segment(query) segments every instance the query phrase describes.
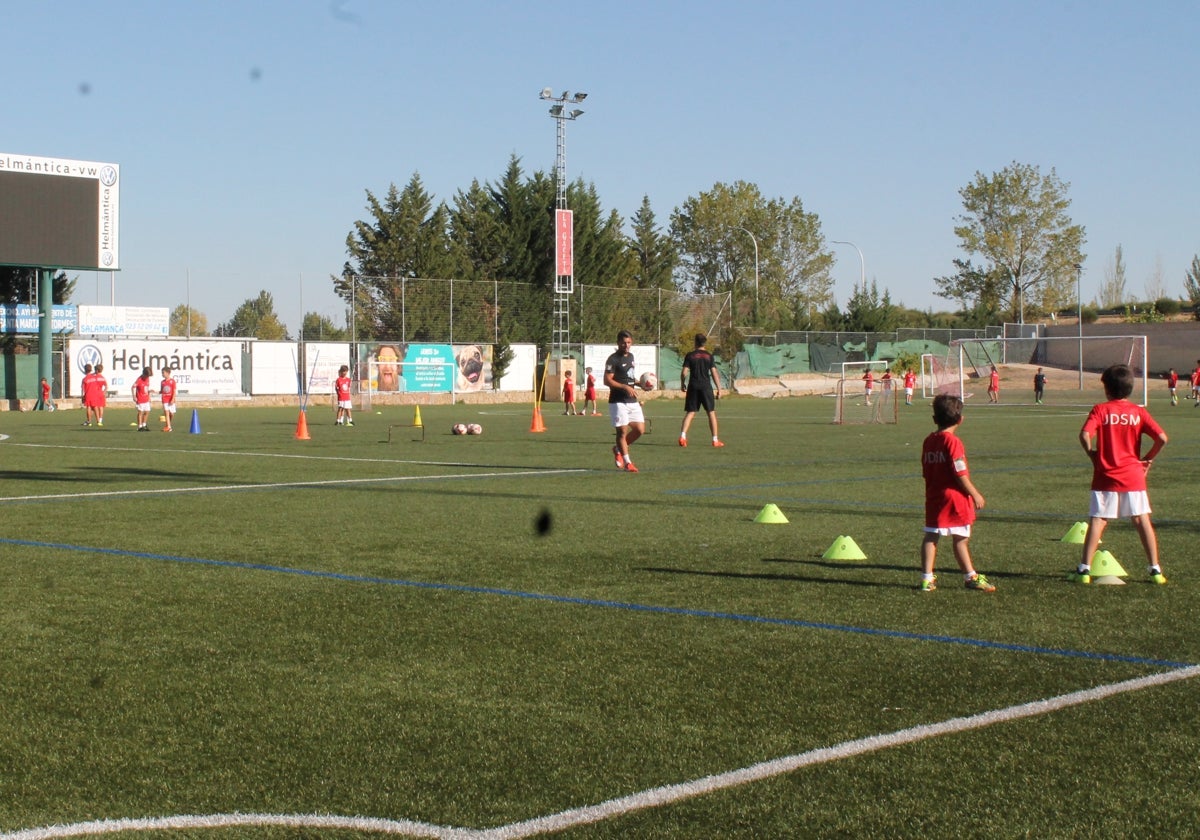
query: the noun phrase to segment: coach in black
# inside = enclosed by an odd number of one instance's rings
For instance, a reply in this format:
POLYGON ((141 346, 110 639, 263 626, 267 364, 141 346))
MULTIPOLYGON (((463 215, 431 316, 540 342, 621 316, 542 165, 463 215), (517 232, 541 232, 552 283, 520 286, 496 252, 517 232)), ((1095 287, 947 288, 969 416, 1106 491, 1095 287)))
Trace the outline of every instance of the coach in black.
POLYGON ((681 373, 681 388, 685 393, 685 413, 678 443, 682 447, 688 446, 687 433, 692 420, 702 406, 706 412, 711 433, 713 447, 724 447, 718 436, 718 424, 714 401, 719 398, 721 387, 720 378, 713 357, 705 347, 707 338, 704 334, 699 333, 694 337, 695 348, 684 357, 681 373))
POLYGON ((645 427, 644 416, 636 388, 635 359, 631 350, 633 342, 631 332, 622 329, 617 335, 617 349, 605 362, 603 382, 610 389, 609 398, 610 419, 615 430, 616 442, 612 449, 617 468, 634 473, 638 472, 632 461, 628 447, 643 434, 645 427))

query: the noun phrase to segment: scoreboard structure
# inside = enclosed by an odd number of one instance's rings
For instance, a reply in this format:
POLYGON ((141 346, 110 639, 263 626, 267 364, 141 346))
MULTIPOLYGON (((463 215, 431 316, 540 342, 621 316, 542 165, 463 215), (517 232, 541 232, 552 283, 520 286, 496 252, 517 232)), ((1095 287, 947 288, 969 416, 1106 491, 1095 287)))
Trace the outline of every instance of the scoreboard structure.
POLYGON ((112 271, 119 270, 119 210, 120 168, 116 164, 0 153, 0 264, 46 268, 112 271))

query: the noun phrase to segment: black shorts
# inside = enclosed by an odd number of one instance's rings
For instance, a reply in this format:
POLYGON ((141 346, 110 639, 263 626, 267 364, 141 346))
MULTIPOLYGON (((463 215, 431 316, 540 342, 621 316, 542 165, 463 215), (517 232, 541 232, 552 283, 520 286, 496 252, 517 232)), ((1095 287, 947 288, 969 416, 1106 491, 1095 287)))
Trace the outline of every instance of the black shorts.
POLYGON ((697 412, 701 408, 710 413, 715 410, 715 404, 714 393, 710 390, 696 390, 688 389, 685 396, 685 413, 697 412))

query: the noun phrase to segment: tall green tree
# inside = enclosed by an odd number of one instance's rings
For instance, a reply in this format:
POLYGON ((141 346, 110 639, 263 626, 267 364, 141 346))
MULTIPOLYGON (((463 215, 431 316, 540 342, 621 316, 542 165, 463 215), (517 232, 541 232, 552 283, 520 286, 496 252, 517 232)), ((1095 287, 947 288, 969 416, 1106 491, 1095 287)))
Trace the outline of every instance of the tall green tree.
POLYGON ((1044 176, 1036 166, 1014 163, 990 176, 977 172, 972 182, 960 190, 964 211, 955 230, 963 250, 970 256, 979 256, 984 260, 986 278, 1002 277, 1006 285, 1009 309, 1014 319, 1020 319, 1025 308, 1055 309, 1073 300, 1077 265, 1083 262, 1084 227, 1073 223, 1069 215, 1068 183, 1061 180, 1053 169, 1044 176))
POLYGON ((660 230, 648 196, 644 196, 638 210, 631 218, 632 235, 628 241, 628 247, 632 252, 633 264, 631 278, 635 286, 642 289, 664 288, 674 288, 674 273, 679 257, 671 238, 660 230))
POLYGON ((1190 269, 1186 272, 1184 281, 1185 291, 1193 306, 1194 312, 1194 316, 1196 320, 1200 320, 1200 255, 1194 255, 1190 269))
POLYGON ((1128 297, 1126 289, 1127 278, 1122 246, 1117 244, 1113 258, 1105 268, 1105 277, 1099 292, 1099 305, 1105 308, 1111 308, 1120 306, 1128 301, 1128 297))
MULTIPOLYGON (((40 269, 28 267, 0 266, 0 304, 34 304, 37 300, 39 281, 38 273, 40 269)), ((69 279, 65 272, 59 271, 52 278, 52 304, 63 304, 73 296, 76 285, 76 280, 69 279)))
POLYGON ((327 316, 314 312, 308 312, 303 317, 300 340, 305 341, 343 341, 349 338, 348 330, 344 327, 339 327, 327 316))
POLYGON ((201 312, 185 304, 180 304, 173 309, 170 315, 169 326, 169 334, 173 336, 182 336, 195 337, 208 335, 208 328, 207 317, 201 312))
POLYGON ((223 337, 251 337, 263 340, 285 340, 289 338, 286 328, 275 312, 273 296, 265 290, 260 292, 257 298, 247 299, 236 311, 229 321, 218 326, 214 334, 223 337))

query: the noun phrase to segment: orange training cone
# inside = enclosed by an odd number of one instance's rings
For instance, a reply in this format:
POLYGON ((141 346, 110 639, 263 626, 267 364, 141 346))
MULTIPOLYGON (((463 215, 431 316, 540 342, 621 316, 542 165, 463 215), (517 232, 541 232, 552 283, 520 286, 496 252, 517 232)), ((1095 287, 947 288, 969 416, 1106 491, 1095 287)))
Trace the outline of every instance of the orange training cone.
POLYGON ((299 416, 295 432, 295 439, 300 440, 307 440, 311 439, 308 430, 306 418, 306 413, 302 410, 299 414, 299 416))
POLYGON ((532 433, 538 433, 545 432, 546 428, 543 421, 539 405, 535 403, 530 431, 532 433))

